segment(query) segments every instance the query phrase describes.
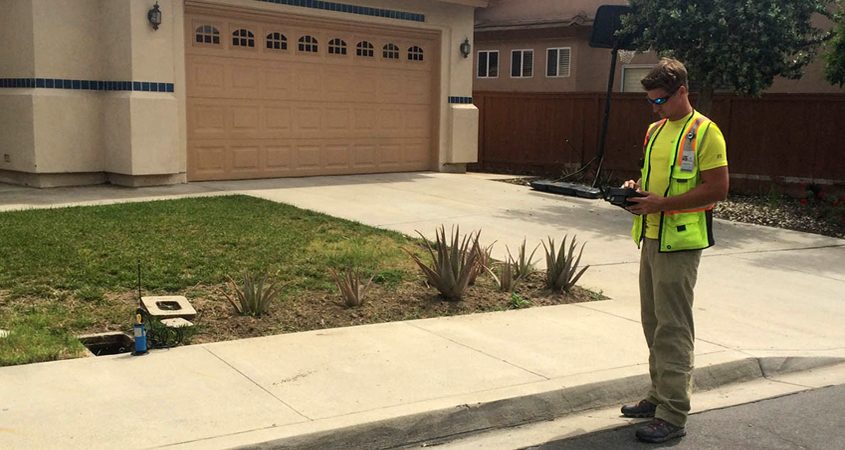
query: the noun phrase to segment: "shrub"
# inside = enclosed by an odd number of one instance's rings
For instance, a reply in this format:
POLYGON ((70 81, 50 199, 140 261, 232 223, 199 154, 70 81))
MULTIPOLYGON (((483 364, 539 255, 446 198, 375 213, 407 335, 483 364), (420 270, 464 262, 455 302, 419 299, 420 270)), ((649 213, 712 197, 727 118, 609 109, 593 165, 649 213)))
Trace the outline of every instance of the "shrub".
POLYGON ((417 256, 409 251, 405 250, 422 270, 430 285, 436 288, 446 300, 455 301, 460 300, 468 287, 472 273, 477 270, 479 256, 481 252, 478 241, 480 231, 461 237, 458 227, 452 227, 451 239, 447 240, 444 227, 441 225, 436 234, 434 245, 428 242, 421 233, 417 232, 423 239, 424 244, 432 259, 431 265, 428 265, 417 256))
POLYGON ((375 276, 371 276, 365 283, 362 283, 362 273, 356 269, 347 269, 338 271, 330 267, 329 271, 339 290, 346 306, 351 307, 356 307, 362 305, 364 296, 375 276))
POLYGON ((239 315, 248 315, 256 317, 264 314, 268 311, 270 303, 277 297, 281 290, 282 286, 278 286, 277 283, 269 280, 269 274, 253 274, 247 272, 243 273, 241 283, 236 283, 230 276, 228 284, 235 295, 230 295, 227 291, 222 292, 239 315))
POLYGON ((523 297, 516 293, 511 293, 510 299, 507 306, 511 309, 520 309, 528 307, 531 305, 531 302, 523 297))
POLYGON ((576 246, 576 238, 573 236, 567 252, 567 236, 565 236, 559 250, 555 251, 555 245, 554 240, 550 237, 548 238, 549 246, 543 243, 546 256, 546 283, 548 288, 554 291, 569 291, 583 274, 590 267, 587 266, 578 271, 578 268, 585 244, 582 245, 576 260, 574 253, 576 246))

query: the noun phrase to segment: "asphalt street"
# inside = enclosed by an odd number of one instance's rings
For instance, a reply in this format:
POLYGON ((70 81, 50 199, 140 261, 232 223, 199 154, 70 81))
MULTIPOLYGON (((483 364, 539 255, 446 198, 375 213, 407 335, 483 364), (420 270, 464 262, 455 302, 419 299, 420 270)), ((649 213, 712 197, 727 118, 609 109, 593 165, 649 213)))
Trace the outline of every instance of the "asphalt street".
POLYGON ((845 385, 837 385, 722 409, 712 410, 690 416, 687 426, 687 437, 660 444, 649 444, 638 442, 633 434, 640 425, 633 425, 551 442, 539 446, 525 447, 530 450, 638 449, 670 447, 674 449, 735 449, 752 450, 807 449, 830 450, 845 449, 845 385))

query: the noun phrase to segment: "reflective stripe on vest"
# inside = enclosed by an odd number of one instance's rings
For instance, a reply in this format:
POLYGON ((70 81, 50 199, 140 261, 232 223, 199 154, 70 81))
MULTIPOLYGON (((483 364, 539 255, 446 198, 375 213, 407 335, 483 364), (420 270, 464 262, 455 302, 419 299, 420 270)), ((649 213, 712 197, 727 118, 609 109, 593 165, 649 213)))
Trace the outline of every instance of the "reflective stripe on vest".
POLYGON ((643 146, 644 150, 644 156, 645 152, 647 146, 650 141, 653 134, 656 130, 663 126, 668 119, 662 119, 662 120, 654 123, 650 126, 646 134, 643 146))

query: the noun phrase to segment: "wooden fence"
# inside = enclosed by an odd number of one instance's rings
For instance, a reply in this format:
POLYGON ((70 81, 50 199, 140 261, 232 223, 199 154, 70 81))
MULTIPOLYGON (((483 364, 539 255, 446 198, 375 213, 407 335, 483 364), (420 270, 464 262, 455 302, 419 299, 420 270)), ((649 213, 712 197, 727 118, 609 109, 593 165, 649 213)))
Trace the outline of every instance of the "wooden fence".
MULTIPOLYGON (((721 128, 727 141, 732 188, 736 190, 757 190, 772 184, 811 183, 845 185, 845 94, 767 94, 758 99, 716 94, 710 116, 721 128)), ((474 92, 473 101, 480 111, 479 128, 479 162, 470 166, 469 170, 505 173, 559 176, 565 168, 570 170, 589 161, 596 153, 604 105, 604 93, 520 93, 474 92)), ((605 150, 604 173, 613 172, 615 178, 636 176, 645 128, 656 119, 642 94, 621 94, 613 94, 605 150)))

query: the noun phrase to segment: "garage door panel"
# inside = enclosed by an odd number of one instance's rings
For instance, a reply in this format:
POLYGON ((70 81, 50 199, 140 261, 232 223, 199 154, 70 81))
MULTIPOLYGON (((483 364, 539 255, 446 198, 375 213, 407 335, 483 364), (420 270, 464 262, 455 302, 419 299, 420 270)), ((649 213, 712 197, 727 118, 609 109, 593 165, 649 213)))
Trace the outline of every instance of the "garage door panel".
POLYGON ((350 165, 350 150, 349 145, 341 144, 327 144, 324 149, 323 154, 325 156, 324 167, 331 169, 348 168, 350 165))
POLYGON ((360 132, 364 132, 366 133, 371 132, 375 129, 378 118, 378 109, 376 105, 355 105, 354 110, 354 128, 360 132))
POLYGON ((398 166, 403 162, 403 150, 401 144, 385 144, 378 147, 378 159, 383 167, 398 166))
POLYGON ((384 103, 399 103, 403 100, 402 91, 402 80, 397 76, 383 76, 378 85, 378 101, 384 103))
POLYGON ((403 147, 404 163, 411 165, 416 165, 430 163, 431 155, 429 151, 430 140, 426 139, 420 140, 408 140, 404 143, 403 147))
POLYGON ((308 133, 319 133, 322 129, 322 113, 319 107, 308 105, 298 105, 294 107, 295 109, 295 131, 294 129, 295 135, 304 135, 308 133))
POLYGON ((227 150, 224 145, 198 145, 193 148, 196 159, 195 166, 200 173, 207 174, 224 173, 226 169, 226 158, 227 150))
POLYGON ((353 147, 353 166, 357 168, 371 168, 375 167, 377 149, 375 145, 371 144, 358 144, 353 147))
POLYGON ((211 62, 207 63, 197 63, 192 66, 193 81, 196 87, 202 89, 221 89, 224 87, 225 79, 225 66, 211 62))
POLYGON ((390 108, 380 108, 378 114, 378 128, 382 131, 390 135, 394 135, 398 132, 402 130, 403 121, 402 118, 403 111, 396 107, 390 108))
POLYGON ((415 74, 409 76, 404 87, 405 102, 409 103, 416 104, 426 104, 430 101, 432 88, 426 77, 415 74))
POLYGON ((425 138, 429 136, 431 125, 430 111, 426 107, 420 106, 408 106, 403 111, 403 117, 404 121, 403 126, 407 137, 425 138))
POLYGON ((290 132, 292 126, 291 123, 292 114, 291 107, 279 106, 272 105, 274 106, 265 106, 263 110, 263 115, 265 126, 265 130, 268 134, 268 136, 272 136, 277 133, 282 133, 281 137, 290 132))
POLYGON ((247 134, 252 135, 258 133, 260 129, 260 124, 259 120, 260 116, 260 107, 257 105, 252 105, 248 106, 237 106, 229 108, 230 122, 232 125, 231 132, 237 134, 247 134))
POLYGON ((256 99, 261 98, 261 94, 259 80, 260 76, 258 70, 255 68, 234 65, 228 67, 228 77, 225 89, 228 98, 236 98, 241 99, 245 98, 256 99))
POLYGON ((366 101, 372 101, 376 96, 378 84, 378 78, 377 73, 370 73, 370 71, 358 71, 351 73, 354 80, 355 88, 353 92, 361 96, 361 100, 366 101))
POLYGON ((270 171, 278 172, 280 170, 285 170, 289 171, 292 166, 292 153, 293 145, 278 145, 272 144, 266 146, 266 168, 270 171))
POLYGON ((337 68, 326 68, 322 74, 325 87, 326 101, 349 101, 349 94, 355 91, 355 77, 354 69, 350 71, 347 67, 341 67, 337 68))
POLYGON ((259 146, 233 146, 230 153, 231 157, 231 168, 233 172, 258 172, 260 168, 260 150, 259 146))
POLYGON ((312 144, 301 144, 296 147, 295 154, 294 168, 299 169, 317 169, 321 167, 320 160, 320 146, 312 144))
POLYGON ((189 115, 189 129, 192 137, 203 138, 213 138, 211 137, 223 138, 227 135, 226 124, 226 108, 219 105, 208 105, 200 104, 194 106, 189 115))
POLYGON ((326 128, 333 133, 342 133, 348 136, 352 130, 350 123, 350 112, 348 108, 331 107, 327 107, 325 115, 326 119, 326 128))
POLYGON ((303 25, 308 19, 279 16, 279 20, 238 18, 203 16, 192 17, 188 9, 186 54, 188 142, 188 176, 190 180, 210 180, 420 170, 431 169, 434 159, 433 120, 436 115, 436 87, 433 59, 437 41, 429 34, 397 29, 401 37, 373 32, 362 26, 352 33, 350 22, 345 22, 335 31, 327 21, 303 25), (199 26, 211 20, 221 32, 219 45, 195 45, 192 26, 199 26), (245 28, 254 33, 255 48, 232 47, 231 30, 245 28), (297 51, 297 38, 307 34, 319 40, 319 54, 305 54, 297 51), (287 38, 287 49, 267 49, 265 35, 271 32, 282 32, 287 38), (355 47, 362 39, 374 44, 375 58, 363 58, 355 55, 355 47), (400 60, 384 60, 381 56, 382 46, 389 41, 400 48, 400 60), (348 55, 327 54, 327 44, 333 38, 344 39, 348 55), (409 48, 415 44, 425 50, 425 61, 412 61, 407 58, 409 48))
POLYGON ((279 67, 272 67, 262 70, 261 98, 266 99, 286 100, 292 98, 293 82, 293 75, 288 69, 279 67))
POLYGON ((307 100, 321 97, 320 96, 321 90, 321 75, 318 68, 312 68, 310 67, 299 70, 294 76, 296 89, 293 95, 295 99, 307 100))

